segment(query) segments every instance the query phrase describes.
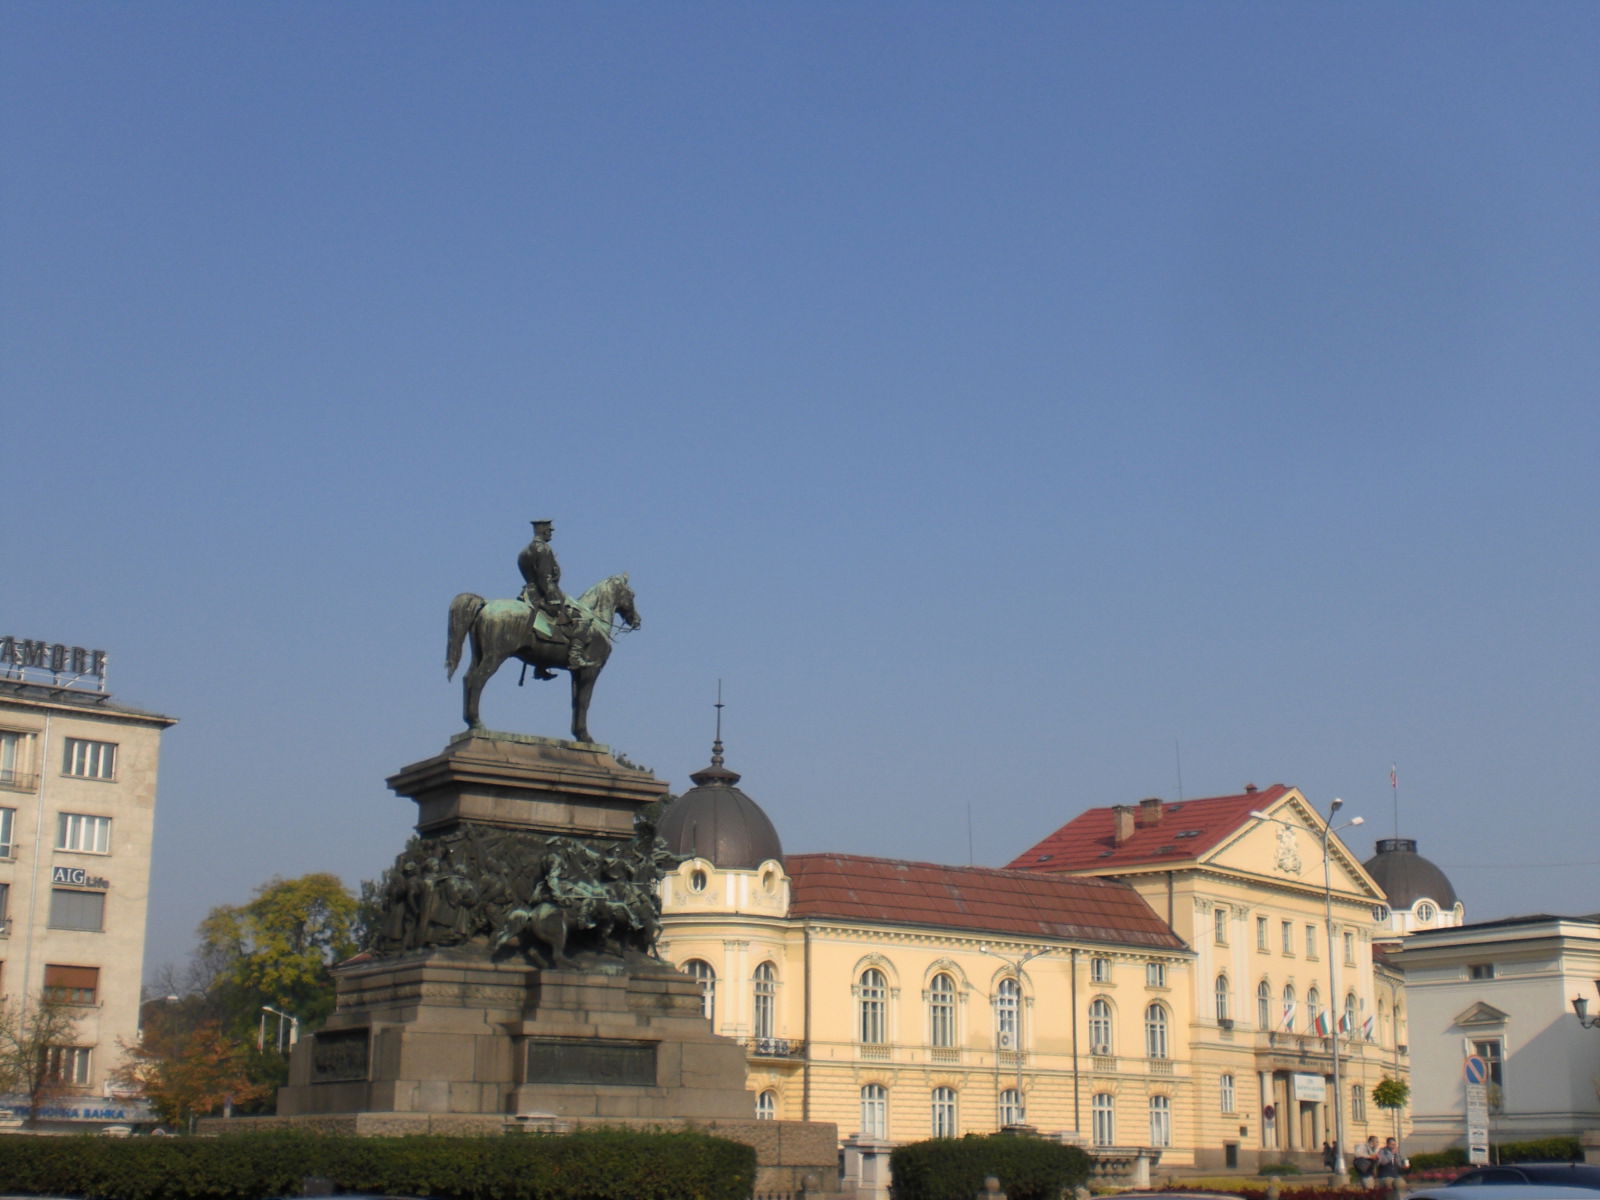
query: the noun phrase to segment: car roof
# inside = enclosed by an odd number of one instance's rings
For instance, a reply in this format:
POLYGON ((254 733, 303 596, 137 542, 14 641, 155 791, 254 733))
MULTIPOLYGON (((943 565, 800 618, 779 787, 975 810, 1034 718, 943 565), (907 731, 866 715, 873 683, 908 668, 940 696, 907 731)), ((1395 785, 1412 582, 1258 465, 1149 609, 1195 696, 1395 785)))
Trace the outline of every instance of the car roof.
POLYGON ((1465 1187, 1453 1186, 1407 1191, 1407 1200, 1460 1200, 1468 1194, 1476 1200, 1600 1200, 1600 1189, 1575 1182, 1570 1185, 1552 1182, 1528 1182, 1524 1183, 1500 1183, 1470 1184, 1465 1187))
POLYGON ((1451 1187, 1479 1187, 1520 1180, 1532 1183, 1551 1183, 1566 1187, 1576 1186, 1600 1189, 1600 1166, 1585 1163, 1560 1162, 1556 1163, 1512 1163, 1478 1167, 1452 1181, 1451 1187))

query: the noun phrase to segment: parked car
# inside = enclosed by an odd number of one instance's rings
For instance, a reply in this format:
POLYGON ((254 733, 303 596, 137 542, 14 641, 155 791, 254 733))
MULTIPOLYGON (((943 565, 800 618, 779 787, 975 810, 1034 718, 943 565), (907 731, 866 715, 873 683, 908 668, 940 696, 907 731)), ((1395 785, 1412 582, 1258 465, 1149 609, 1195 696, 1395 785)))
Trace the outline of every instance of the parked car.
POLYGON ((1447 1186, 1451 1188, 1536 1184, 1570 1188, 1584 1188, 1600 1191, 1600 1166, 1583 1163, 1521 1163, 1479 1167, 1458 1177, 1447 1186))
POLYGON ((1564 1163, 1521 1163, 1477 1168, 1462 1175, 1448 1185, 1408 1191, 1407 1200, 1600 1200, 1600 1167, 1586 1164, 1564 1163))

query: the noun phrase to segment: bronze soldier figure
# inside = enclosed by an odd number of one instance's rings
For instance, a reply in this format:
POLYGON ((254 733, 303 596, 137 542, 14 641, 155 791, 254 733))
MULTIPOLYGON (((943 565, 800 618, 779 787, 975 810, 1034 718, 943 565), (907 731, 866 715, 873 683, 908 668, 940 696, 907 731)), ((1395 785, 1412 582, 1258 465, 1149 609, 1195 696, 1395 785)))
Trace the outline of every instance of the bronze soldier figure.
MULTIPOLYGON (((566 642, 568 649, 568 668, 573 670, 594 665, 586 656, 580 632, 582 625, 581 617, 560 587, 560 567, 550 542, 553 532, 553 522, 549 520, 533 520, 534 539, 518 554, 517 564, 525 584, 518 598, 532 606, 534 624, 541 610, 547 617, 558 640, 566 642)), ((555 679, 555 673, 541 666, 535 666, 535 677, 542 680, 555 679)))

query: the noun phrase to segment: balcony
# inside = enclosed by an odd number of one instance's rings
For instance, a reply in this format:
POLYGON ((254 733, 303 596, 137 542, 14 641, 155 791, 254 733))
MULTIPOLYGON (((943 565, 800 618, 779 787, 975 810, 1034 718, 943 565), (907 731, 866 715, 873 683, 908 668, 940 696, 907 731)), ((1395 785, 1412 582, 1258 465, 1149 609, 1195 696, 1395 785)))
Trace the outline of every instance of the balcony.
POLYGON ((744 1042, 744 1047, 748 1055, 753 1058, 772 1059, 799 1059, 805 1057, 805 1041, 782 1038, 748 1038, 744 1042))
POLYGON ((863 1060, 880 1061, 888 1061, 891 1056, 891 1049, 888 1044, 880 1043, 859 1043, 858 1048, 858 1057, 863 1060))
POLYGON ((18 770, 9 768, 0 768, 0 789, 31 793, 37 791, 39 779, 39 773, 18 770))

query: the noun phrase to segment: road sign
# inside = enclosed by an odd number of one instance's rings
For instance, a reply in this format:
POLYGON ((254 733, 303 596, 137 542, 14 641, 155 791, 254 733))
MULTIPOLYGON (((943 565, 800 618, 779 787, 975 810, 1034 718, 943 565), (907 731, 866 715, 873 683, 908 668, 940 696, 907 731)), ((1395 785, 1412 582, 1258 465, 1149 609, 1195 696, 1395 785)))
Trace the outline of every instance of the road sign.
POLYGON ((1474 1054, 1466 1057, 1464 1063, 1464 1075, 1466 1082, 1470 1085, 1484 1085, 1487 1080, 1487 1064, 1484 1058, 1474 1054))
MULTIPOLYGON (((1471 1165, 1482 1165, 1488 1163, 1489 1121, 1488 1089, 1485 1083, 1469 1081, 1466 1085, 1466 1117, 1468 1156, 1471 1165)), ((1472 1062, 1482 1064, 1482 1060, 1474 1056, 1468 1060, 1469 1074, 1472 1062)))

